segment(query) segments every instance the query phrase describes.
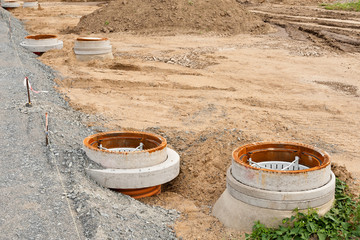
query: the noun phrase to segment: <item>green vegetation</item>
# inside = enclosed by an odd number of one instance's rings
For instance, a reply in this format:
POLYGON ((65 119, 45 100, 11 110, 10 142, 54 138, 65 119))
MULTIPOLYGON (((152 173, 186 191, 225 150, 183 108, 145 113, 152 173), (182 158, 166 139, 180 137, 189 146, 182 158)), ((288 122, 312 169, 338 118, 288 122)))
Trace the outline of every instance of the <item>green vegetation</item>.
POLYGON ((109 21, 105 21, 105 25, 109 25, 109 21))
POLYGON ((246 234, 246 240, 300 240, 317 239, 322 240, 345 239, 360 239, 360 206, 359 199, 356 201, 346 193, 347 185, 341 180, 337 179, 336 182, 335 199, 336 199, 334 207, 322 217, 319 216, 314 209, 309 209, 307 214, 302 213, 295 209, 295 215, 290 218, 286 218, 282 221, 285 226, 279 226, 279 228, 267 228, 258 221, 253 227, 253 232, 250 234, 246 234))
POLYGON ((327 4, 325 3, 320 5, 325 7, 325 9, 330 10, 337 10, 354 11, 360 11, 360 0, 357 2, 341 3, 327 4))

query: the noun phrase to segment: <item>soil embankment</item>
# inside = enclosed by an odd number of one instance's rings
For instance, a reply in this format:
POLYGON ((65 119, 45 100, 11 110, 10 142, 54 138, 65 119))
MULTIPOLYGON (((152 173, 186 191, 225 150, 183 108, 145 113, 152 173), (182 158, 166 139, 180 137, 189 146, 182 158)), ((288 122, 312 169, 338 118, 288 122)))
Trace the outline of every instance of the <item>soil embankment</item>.
POLYGON ((281 27, 285 29, 291 38, 299 40, 311 40, 315 45, 326 47, 331 51, 352 53, 353 52, 360 52, 360 12, 351 12, 331 10, 327 10, 317 7, 291 6, 287 6, 275 5, 270 8, 259 5, 260 6, 253 6, 251 12, 259 16, 261 16, 264 21, 281 27))
POLYGON ((270 26, 261 21, 258 17, 248 11, 234 0, 209 0, 205 1, 181 0, 172 0, 168 1, 158 0, 123 0, 121 1, 112 1, 105 6, 81 18, 79 23, 73 31, 78 32, 96 33, 123 32, 165 34, 193 33, 206 34, 210 32, 231 35, 242 33, 265 33, 270 30, 270 26))

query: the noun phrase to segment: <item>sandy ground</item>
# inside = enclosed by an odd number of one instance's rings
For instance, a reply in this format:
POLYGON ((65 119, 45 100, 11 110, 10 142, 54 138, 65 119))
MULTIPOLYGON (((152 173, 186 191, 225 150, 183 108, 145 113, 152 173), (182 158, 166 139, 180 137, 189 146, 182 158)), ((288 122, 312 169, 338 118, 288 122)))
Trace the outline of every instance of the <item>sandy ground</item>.
MULTIPOLYGON (((332 161, 346 166, 356 179, 360 178, 359 156, 360 152, 360 97, 360 53, 347 49, 339 49, 308 36, 292 37, 293 33, 273 24, 273 33, 265 35, 240 35, 229 37, 206 35, 145 36, 120 33, 109 33, 96 36, 106 36, 112 42, 115 59, 77 62, 72 49, 77 34, 63 34, 67 28, 76 25, 80 17, 97 9, 97 5, 90 3, 41 3, 43 10, 15 10, 13 15, 25 21, 27 28, 31 34, 57 34, 64 43, 64 49, 46 53, 40 59, 60 72, 64 78, 58 79, 59 89, 74 108, 87 113, 104 115, 106 122, 87 122, 89 126, 103 126, 109 129, 145 129, 162 134, 168 138, 170 145, 178 151, 182 158, 181 174, 175 181, 165 186, 165 193, 144 201, 149 203, 177 209, 184 214, 175 227, 178 236, 187 239, 213 239, 239 237, 240 233, 225 228, 210 214, 212 206, 225 188, 225 172, 230 163, 231 151, 242 144, 255 141, 292 141, 314 145, 328 152, 331 156, 332 161)), ((353 19, 358 20, 356 14, 353 19)))

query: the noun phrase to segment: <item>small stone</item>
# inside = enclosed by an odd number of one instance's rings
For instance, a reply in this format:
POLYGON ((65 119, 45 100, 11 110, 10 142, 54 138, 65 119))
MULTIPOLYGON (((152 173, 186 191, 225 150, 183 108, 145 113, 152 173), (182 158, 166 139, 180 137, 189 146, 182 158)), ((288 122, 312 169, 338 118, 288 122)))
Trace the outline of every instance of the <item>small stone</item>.
POLYGON ((110 217, 109 216, 108 214, 101 212, 100 211, 100 215, 106 218, 110 217))

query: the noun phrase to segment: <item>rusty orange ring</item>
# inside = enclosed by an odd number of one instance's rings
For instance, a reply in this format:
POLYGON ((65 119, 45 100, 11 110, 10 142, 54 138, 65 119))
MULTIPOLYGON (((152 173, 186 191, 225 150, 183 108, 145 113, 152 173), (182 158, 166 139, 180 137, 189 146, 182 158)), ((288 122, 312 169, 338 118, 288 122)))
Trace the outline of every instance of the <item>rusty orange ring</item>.
POLYGON ((330 157, 326 152, 309 145, 291 142, 259 142, 255 143, 249 144, 239 147, 233 151, 232 155, 235 162, 245 167, 253 169, 258 170, 258 168, 251 166, 247 161, 251 154, 259 152, 274 151, 290 151, 304 153, 314 158, 314 161, 318 161, 318 163, 308 169, 292 171, 284 171, 269 169, 260 169, 263 171, 275 172, 291 174, 296 173, 313 171, 325 168, 330 164, 330 157))
POLYGON ((113 190, 129 196, 135 199, 139 199, 156 195, 161 193, 161 185, 158 185, 156 186, 144 188, 134 189, 111 189, 113 190))
POLYGON ((124 138, 122 139, 130 138, 128 139, 134 138, 138 138, 143 139, 150 140, 155 142, 157 146, 153 148, 147 149, 140 151, 136 151, 139 152, 148 152, 150 153, 164 149, 167 145, 167 143, 166 139, 159 135, 148 133, 136 131, 115 131, 111 132, 107 132, 95 134, 90 136, 86 137, 83 141, 84 146, 90 149, 102 152, 106 152, 108 153, 115 154, 128 155, 128 153, 126 152, 114 152, 107 150, 99 149, 97 146, 93 145, 97 143, 100 141, 104 140, 108 140, 115 139, 113 140, 124 138))
POLYGON ((57 35, 41 34, 43 35, 30 35, 25 37, 25 39, 32 39, 37 40, 48 39, 52 39, 57 38, 57 35))
POLYGON ((79 37, 75 40, 80 41, 87 41, 85 42, 90 41, 107 41, 108 39, 109 38, 94 37, 79 37))

